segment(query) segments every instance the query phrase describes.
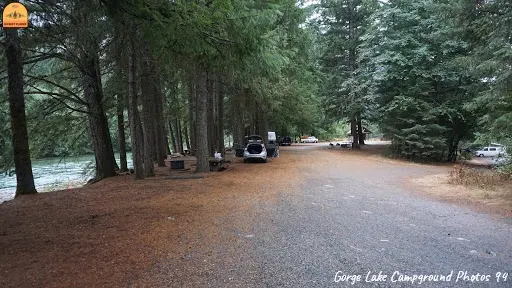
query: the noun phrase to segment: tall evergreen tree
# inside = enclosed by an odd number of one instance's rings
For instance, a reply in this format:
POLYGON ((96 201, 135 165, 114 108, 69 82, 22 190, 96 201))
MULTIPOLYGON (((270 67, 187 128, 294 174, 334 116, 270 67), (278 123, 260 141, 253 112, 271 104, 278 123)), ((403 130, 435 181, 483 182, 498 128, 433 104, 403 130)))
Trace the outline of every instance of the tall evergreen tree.
POLYGON ((460 29, 468 40, 472 53, 465 58, 465 62, 475 76, 486 81, 479 81, 480 87, 484 90, 473 103, 473 107, 486 111, 481 119, 482 131, 480 140, 488 143, 492 141, 499 141, 505 144, 512 145, 512 41, 511 33, 512 17, 512 3, 508 1, 479 1, 459 0, 459 25, 460 29))
POLYGON ((374 24, 365 37, 365 42, 362 46, 361 61, 364 65, 360 71, 375 89, 374 99, 379 109, 379 121, 382 131, 391 137, 394 150, 397 154, 413 159, 420 158, 438 160, 446 159, 454 161, 459 143, 475 127, 476 111, 466 105, 477 95, 470 85, 478 81, 472 77, 464 66, 457 60, 468 53, 467 44, 457 31, 448 13, 451 9, 449 1, 437 0, 425 0, 421 1, 403 0, 386 4, 371 18, 374 24))
POLYGON ((322 0, 320 10, 322 17, 320 21, 324 44, 324 53, 321 59, 322 69, 326 76, 324 95, 328 111, 334 118, 348 118, 355 148, 359 147, 359 137, 362 132, 362 127, 358 130, 358 124, 362 123, 361 118, 365 108, 364 95, 359 91, 356 79, 356 71, 360 65, 358 58, 362 37, 370 24, 370 16, 377 7, 377 1, 355 0, 322 0))
POLYGON ((5 52, 5 56, 7 60, 8 87, 9 103, 11 120, 12 142, 17 183, 15 196, 38 193, 35 187, 31 163, 30 151, 29 146, 27 127, 27 121, 25 111, 24 85, 23 74, 23 64, 22 51, 18 34, 18 29, 14 28, 4 28, 6 47, 5 52))

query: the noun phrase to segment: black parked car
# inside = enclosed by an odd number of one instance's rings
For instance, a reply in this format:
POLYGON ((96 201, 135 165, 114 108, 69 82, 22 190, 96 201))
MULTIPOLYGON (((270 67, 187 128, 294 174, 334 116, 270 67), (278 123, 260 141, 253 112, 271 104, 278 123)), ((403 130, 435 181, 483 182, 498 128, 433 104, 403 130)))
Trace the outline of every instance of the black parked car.
POLYGON ((292 139, 290 137, 286 136, 285 136, 281 138, 280 145, 283 146, 290 146, 292 143, 292 139))

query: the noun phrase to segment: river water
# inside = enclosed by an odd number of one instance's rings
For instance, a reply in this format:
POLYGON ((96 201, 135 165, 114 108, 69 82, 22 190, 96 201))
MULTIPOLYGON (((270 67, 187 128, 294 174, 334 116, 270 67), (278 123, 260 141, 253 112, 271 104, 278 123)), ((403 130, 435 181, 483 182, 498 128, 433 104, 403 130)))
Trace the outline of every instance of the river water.
MULTIPOLYGON (((46 192, 83 186, 89 180, 94 177, 94 155, 84 155, 84 156, 60 158, 49 158, 33 160, 32 166, 36 188, 38 192, 46 192)), ((0 178, 0 203, 13 199, 15 194, 16 186, 16 175, 9 176, 1 173, 0 178)), ((131 153, 127 153, 128 167, 132 169, 132 160, 131 153)), ((119 154, 114 155, 119 166, 120 164, 119 154)))

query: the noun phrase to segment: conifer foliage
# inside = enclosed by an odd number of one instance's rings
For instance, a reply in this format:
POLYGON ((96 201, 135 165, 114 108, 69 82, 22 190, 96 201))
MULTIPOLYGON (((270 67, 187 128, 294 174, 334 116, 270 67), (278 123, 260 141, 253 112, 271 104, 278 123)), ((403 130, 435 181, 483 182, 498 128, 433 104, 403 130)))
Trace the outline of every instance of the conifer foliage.
MULTIPOLYGON (((282 133, 309 133, 317 127, 315 118, 321 114, 316 98, 317 90, 310 28, 302 26, 309 13, 291 0, 260 1, 238 0, 189 1, 143 0, 57 0, 51 1, 29 0, 24 2, 30 13, 30 27, 19 31, 19 43, 13 46, 9 31, 3 31, 0 40, 8 53, 1 61, 6 64, 9 58, 9 70, 0 70, 1 87, 14 87, 18 108, 25 104, 26 108, 12 110, 12 119, 17 119, 14 126, 3 122, 0 144, 2 170, 7 171, 19 161, 17 151, 23 151, 23 167, 15 167, 16 174, 29 176, 30 158, 77 155, 95 153, 95 181, 127 171, 126 152, 131 152, 135 179, 155 176, 154 165, 164 166, 167 154, 187 150, 198 159, 197 172, 209 172, 208 158, 216 151, 224 153, 225 144, 242 144, 244 133, 253 132, 266 136, 269 129, 282 133), (116 164, 114 152, 120 152, 121 162, 116 164), (10 77, 12 71, 17 71, 16 78, 10 77), (20 121, 25 113, 28 121, 20 121), (20 48, 13 52, 11 46, 20 48)), ((0 96, 3 100, 12 95, 11 90, 2 89, 0 96)), ((20 191, 36 190, 23 188, 20 183, 20 191)), ((0 107, 7 113, 7 104, 0 107)))
POLYGON ((456 161, 461 147, 475 141, 483 146, 497 140, 505 144, 511 140, 510 72, 511 46, 510 37, 511 5, 509 1, 433 0, 362 1, 358 0, 323 0, 317 10, 323 15, 320 19, 319 34, 322 40, 324 52, 320 62, 325 81, 322 86, 326 111, 335 116, 341 116, 351 120, 354 132, 354 117, 358 118, 361 112, 391 140, 394 154, 411 159, 443 161, 456 161))

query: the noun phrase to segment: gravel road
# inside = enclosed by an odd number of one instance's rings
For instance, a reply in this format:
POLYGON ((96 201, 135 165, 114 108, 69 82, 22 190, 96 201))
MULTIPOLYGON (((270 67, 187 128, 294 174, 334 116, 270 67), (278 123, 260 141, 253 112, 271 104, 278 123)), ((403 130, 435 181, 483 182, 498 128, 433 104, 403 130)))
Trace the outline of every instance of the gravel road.
POLYGON ((0 287, 254 287, 512 287, 512 230, 512 219, 484 213, 438 200, 421 189, 411 178, 447 173, 449 168, 392 161, 375 155, 378 146, 366 146, 365 153, 332 149, 325 143, 313 144, 296 144, 281 149, 280 157, 261 163, 244 164, 240 158, 235 159, 228 170, 218 173, 208 173, 192 179, 170 175, 168 168, 157 168, 157 176, 137 181, 130 175, 118 176, 81 188, 21 197, 0 205, 0 287))
POLYGON ((274 160, 300 159, 292 164, 300 166, 300 183, 290 188, 281 188, 276 199, 271 203, 253 203, 260 213, 250 220, 252 224, 249 233, 239 234, 244 240, 240 245, 221 244, 214 247, 219 257, 207 263, 200 256, 187 262, 187 266, 194 265, 194 278, 180 273, 182 262, 166 263, 166 285, 173 287, 459 287, 512 287, 512 275, 505 280, 507 273, 512 273, 512 219, 498 219, 486 214, 480 214, 466 208, 429 199, 416 192, 414 187, 404 184, 407 177, 438 173, 444 168, 382 161, 348 152, 328 150, 326 144, 305 144, 282 148, 280 158, 274 160))

